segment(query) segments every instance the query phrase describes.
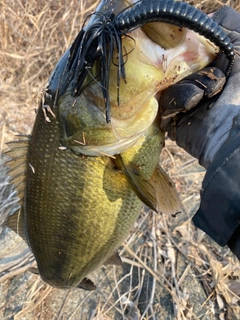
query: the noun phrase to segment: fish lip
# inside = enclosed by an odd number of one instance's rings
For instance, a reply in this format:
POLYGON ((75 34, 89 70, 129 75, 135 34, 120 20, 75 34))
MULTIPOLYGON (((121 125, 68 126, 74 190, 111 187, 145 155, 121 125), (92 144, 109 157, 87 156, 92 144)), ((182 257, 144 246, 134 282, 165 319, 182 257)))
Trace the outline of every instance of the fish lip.
POLYGON ((73 151, 78 154, 80 153, 89 156, 113 156, 120 153, 133 146, 136 142, 142 135, 142 133, 129 138, 119 140, 121 141, 111 143, 106 145, 101 145, 93 146, 95 145, 89 146, 80 146, 82 145, 69 146, 69 148, 73 151))

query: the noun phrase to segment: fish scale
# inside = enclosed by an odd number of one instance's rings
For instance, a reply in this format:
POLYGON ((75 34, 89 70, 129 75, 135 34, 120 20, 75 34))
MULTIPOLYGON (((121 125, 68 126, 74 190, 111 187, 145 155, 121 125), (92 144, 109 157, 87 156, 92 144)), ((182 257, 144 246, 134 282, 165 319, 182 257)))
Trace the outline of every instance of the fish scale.
MULTIPOLYGON (((26 233, 28 242, 38 263, 39 272, 44 280, 53 286, 64 287, 76 286, 86 275, 104 262, 109 255, 113 253, 121 243, 139 214, 142 203, 132 190, 122 172, 116 169, 108 157, 99 157, 79 156, 68 150, 59 150, 60 138, 57 120, 53 119, 50 123, 46 122, 43 113, 40 107, 35 123, 30 143, 28 160, 31 165, 27 170, 27 182, 25 194, 24 217, 26 224, 26 233)), ((156 167, 156 159, 154 164, 147 169, 150 175, 156 167)))

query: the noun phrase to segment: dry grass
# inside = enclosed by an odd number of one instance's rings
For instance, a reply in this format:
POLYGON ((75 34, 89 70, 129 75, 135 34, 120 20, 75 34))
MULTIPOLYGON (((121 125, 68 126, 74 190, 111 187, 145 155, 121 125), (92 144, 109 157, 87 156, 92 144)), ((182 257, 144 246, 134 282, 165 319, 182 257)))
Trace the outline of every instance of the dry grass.
MULTIPOLYGON (((183 212, 176 217, 157 215, 151 211, 143 210, 130 235, 123 245, 120 252, 124 262, 123 268, 107 267, 100 270, 92 276, 97 286, 96 292, 86 292, 75 289, 65 291, 54 289, 46 285, 37 276, 25 271, 34 264, 34 260, 24 242, 11 231, 0 227, 0 319, 83 319, 100 320, 121 319, 130 320, 147 319, 240 319, 240 313, 240 272, 239 263, 226 248, 220 248, 201 232, 192 226, 190 219, 199 204, 199 191, 205 170, 198 166, 196 161, 168 140, 161 158, 161 162, 174 181, 184 206, 183 212)), ((68 1, 26 0, 0 0, 0 63, 1 67, 0 80, 0 127, 1 141, 9 141, 17 133, 30 133, 34 117, 34 109, 37 105, 38 94, 46 82, 57 61, 71 43, 78 31, 84 14, 93 11, 89 1, 77 0, 68 1)), ((0 224, 17 205, 17 198, 7 181, 5 168, 1 157, 0 162, 0 224)), ((190 2, 204 10, 213 11, 223 4, 221 1, 195 1, 190 2)), ((240 10, 239 0, 230 0, 224 2, 240 10)))

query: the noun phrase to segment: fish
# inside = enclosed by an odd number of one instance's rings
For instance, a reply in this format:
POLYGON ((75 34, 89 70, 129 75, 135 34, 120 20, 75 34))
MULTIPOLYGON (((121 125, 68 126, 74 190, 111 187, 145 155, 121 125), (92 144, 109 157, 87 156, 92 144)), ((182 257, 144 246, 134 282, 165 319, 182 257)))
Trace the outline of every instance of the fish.
MULTIPOLYGON (((138 29, 121 38, 121 45, 124 51, 124 70, 126 77, 119 82, 119 71, 118 56, 116 46, 108 72, 110 78, 108 87, 111 109, 111 122, 107 121, 105 102, 99 74, 101 68, 98 59, 87 71, 82 91, 75 96, 72 91, 76 84, 74 56, 80 54, 76 39, 56 66, 43 93, 43 98, 39 105, 31 136, 19 136, 18 140, 8 143, 9 150, 5 153, 12 159, 8 162, 10 169, 8 173, 18 193, 20 208, 5 223, 27 242, 37 262, 37 269, 32 271, 38 273, 45 282, 54 287, 62 289, 76 287, 92 291, 97 287, 87 276, 104 264, 122 265, 122 262, 117 250, 127 236, 139 214, 143 203, 156 212, 165 212, 177 210, 180 205, 179 199, 170 178, 163 172, 159 164, 159 159, 164 143, 164 132, 159 129, 160 117, 158 98, 161 90, 178 80, 210 63, 216 56, 216 49, 209 41, 186 29, 176 36, 181 39, 171 45, 171 38, 163 44, 171 49, 161 49, 161 37, 152 40, 143 30, 138 29), (164 196, 171 199, 164 204, 164 196)), ((80 35, 107 11, 109 14, 126 7, 126 1, 111 1, 110 10, 105 0, 101 3, 95 14, 81 30, 80 35)), ((165 25, 169 33, 180 31, 176 26, 165 25)), ((156 34, 157 24, 152 31, 156 34)), ((147 34, 152 29, 149 24, 147 34)))
POLYGON ((22 231, 16 230, 29 244, 37 262, 39 272, 43 280, 54 287, 65 288, 79 285, 83 288, 86 276, 104 263, 109 263, 115 259, 120 263, 120 258, 116 258, 116 250, 123 241, 139 214, 142 204, 129 182, 131 180, 137 184, 143 194, 150 200, 146 201, 149 206, 154 206, 154 189, 149 182, 151 176, 157 165, 163 142, 163 138, 157 124, 151 127, 146 135, 142 136, 134 146, 121 154, 121 158, 114 159, 107 156, 95 157, 75 154, 69 149, 61 149, 59 128, 57 119, 46 124, 43 112, 39 111, 34 126, 31 138, 9 143, 11 149, 8 153, 14 163, 14 169, 9 173, 15 177, 11 183, 22 186, 22 182, 19 181, 25 173, 21 173, 22 165, 15 167, 16 163, 22 162, 24 156, 28 157, 27 162, 24 193, 24 202, 21 209, 16 214, 18 226, 22 231), (135 179, 126 178, 126 172, 131 172, 135 179), (28 153, 24 155, 28 147, 28 153))

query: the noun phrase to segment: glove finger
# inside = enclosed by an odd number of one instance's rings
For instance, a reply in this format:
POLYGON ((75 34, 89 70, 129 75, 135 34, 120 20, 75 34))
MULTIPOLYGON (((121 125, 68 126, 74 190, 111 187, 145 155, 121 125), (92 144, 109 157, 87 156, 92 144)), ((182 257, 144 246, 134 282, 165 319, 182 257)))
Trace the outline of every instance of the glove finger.
MULTIPOLYGON (((235 60, 231 74, 235 73, 239 73, 240 67, 239 61, 240 41, 240 16, 239 12, 238 12, 232 8, 227 6, 222 6, 213 16, 213 20, 217 22, 224 30, 228 35, 234 47, 236 53, 235 58, 235 60)), ((217 59, 216 66, 225 72, 228 64, 228 59, 224 53, 222 52, 221 51, 217 59)))
POLYGON ((183 112, 190 110, 196 106, 204 98, 210 98, 215 95, 222 90, 226 80, 224 73, 220 70, 214 67, 209 67, 201 70, 185 78, 181 81, 163 91, 160 97, 159 101, 159 105, 161 112, 161 129, 167 131, 171 139, 174 138, 174 122, 172 118, 178 113, 183 112))
POLYGON ((197 105, 203 97, 209 98, 213 96, 221 91, 225 83, 226 79, 224 73, 220 69, 213 67, 208 67, 190 75, 182 80, 176 84, 169 87, 165 90, 162 93, 159 100, 159 106, 163 116, 171 114, 175 114, 182 111, 191 109, 197 105))
POLYGON ((174 124, 173 117, 183 111, 190 109, 200 102, 205 92, 194 84, 185 82, 186 83, 179 83, 172 86, 167 89, 163 92, 159 101, 159 104, 161 112, 161 119, 160 128, 165 131, 169 132, 169 131, 174 129, 174 124))
POLYGON ((238 12, 232 8, 231 7, 223 6, 213 15, 213 20, 215 21, 224 28, 227 33, 233 31, 240 33, 240 25, 239 12, 238 12))
POLYGON ((166 89, 161 95, 159 101, 159 105, 161 112, 162 118, 171 117, 180 112, 187 110, 189 110, 194 107, 200 102, 204 95, 204 90, 196 85, 193 81, 184 80, 166 89))
POLYGON ((165 90, 162 93, 159 100, 159 107, 161 111, 161 129, 166 130, 173 118, 177 113, 189 110, 195 107, 202 99, 204 97, 210 98, 222 90, 226 80, 224 74, 221 70, 214 67, 209 67, 201 70, 185 78, 181 81, 174 85, 169 87, 165 90))
POLYGON ((215 67, 208 67, 190 75, 186 78, 181 81, 185 82, 183 81, 189 82, 193 82, 196 86, 204 91, 204 97, 211 98, 222 90, 226 80, 225 74, 219 69, 215 67))

